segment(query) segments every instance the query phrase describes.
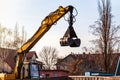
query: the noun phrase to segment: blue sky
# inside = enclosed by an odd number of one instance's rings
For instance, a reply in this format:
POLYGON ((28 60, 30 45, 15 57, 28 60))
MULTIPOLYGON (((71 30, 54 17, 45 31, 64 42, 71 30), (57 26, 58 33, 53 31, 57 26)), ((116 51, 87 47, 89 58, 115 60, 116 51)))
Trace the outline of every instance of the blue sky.
MULTIPOLYGON (((55 10, 60 6, 66 7, 66 6, 70 5, 74 6, 77 10, 78 14, 76 17, 76 21, 73 25, 78 36, 81 40, 81 45, 79 48, 61 47, 60 47, 59 43, 59 39, 63 36, 68 26, 68 23, 62 17, 57 23, 57 24, 52 26, 52 27, 42 38, 32 49, 32 50, 36 50, 38 52, 45 46, 49 46, 56 47, 60 55, 65 55, 70 54, 70 52, 82 53, 82 47, 86 46, 87 47, 93 46, 88 42, 94 38, 90 32, 89 34, 89 25, 92 25, 98 18, 97 1, 99 0, 0 0, 0 24, 4 25, 5 27, 14 28, 16 21, 18 23, 20 27, 18 28, 22 28, 22 26, 24 26, 28 36, 28 39, 36 32, 40 25, 42 20, 51 12, 55 10)), ((112 4, 112 14, 114 15, 113 22, 117 25, 119 25, 120 19, 120 4, 119 6, 120 1, 118 0, 111 0, 112 4)), ((75 15, 75 12, 74 13, 75 15)))

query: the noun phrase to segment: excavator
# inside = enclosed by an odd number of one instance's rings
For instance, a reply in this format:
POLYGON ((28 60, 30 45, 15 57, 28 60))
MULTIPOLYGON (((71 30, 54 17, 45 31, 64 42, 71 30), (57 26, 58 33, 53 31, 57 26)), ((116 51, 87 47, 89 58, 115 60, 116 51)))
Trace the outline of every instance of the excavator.
MULTIPOLYGON (((17 50, 16 57, 16 63, 13 73, 9 74, 5 73, 7 74, 0 74, 0 80, 12 80, 21 79, 21 75, 22 75, 21 71, 24 63, 23 64, 26 55, 29 51, 43 36, 51 27, 54 24, 61 18, 65 15, 65 14, 70 13, 68 22, 69 24, 68 28, 66 32, 63 37, 64 38, 60 38, 60 45, 63 46, 78 47, 79 47, 81 42, 79 38, 77 36, 72 25, 73 25, 73 11, 74 7, 70 5, 66 7, 59 6, 59 8, 53 12, 51 12, 48 16, 47 15, 41 23, 41 25, 34 35, 25 43, 17 50)), ((32 77, 30 76, 34 76, 30 73, 33 71, 29 68, 31 67, 30 65, 28 70, 29 76, 26 78, 31 79, 32 77)), ((30 64, 33 65, 37 67, 39 65, 32 63, 30 64)), ((38 71, 37 71, 38 73, 40 72, 38 71)))

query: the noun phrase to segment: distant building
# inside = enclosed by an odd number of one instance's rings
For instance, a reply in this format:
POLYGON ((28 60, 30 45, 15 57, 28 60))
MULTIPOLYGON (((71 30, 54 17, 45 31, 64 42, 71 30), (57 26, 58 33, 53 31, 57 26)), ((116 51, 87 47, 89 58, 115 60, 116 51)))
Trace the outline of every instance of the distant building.
MULTIPOLYGON (((25 58, 23 64, 21 71, 21 78, 25 78, 29 77, 29 75, 28 68, 30 63, 34 63, 38 64, 39 71, 40 77, 55 77, 68 76, 68 71, 64 70, 45 70, 43 67, 44 64, 41 62, 35 59, 39 58, 38 57, 35 51, 31 51, 27 53, 25 58)), ((15 67, 16 62, 15 64, 15 62, 16 50, 8 49, 3 49, 7 51, 6 57, 4 61, 3 62, 1 55, 0 58, 0 73, 3 73, 1 72, 6 73, 12 73, 15 67)), ((2 55, 1 52, 0 54, 2 55)))
POLYGON ((14 66, 15 68, 15 63, 14 58, 16 54, 16 50, 9 49, 1 48, 0 49, 0 72, 4 72, 9 73, 13 72, 14 66), (2 53, 3 52, 5 53, 2 53))
MULTIPOLYGON (((83 53, 84 54, 74 54, 72 53, 70 54, 64 58, 63 59, 59 59, 56 64, 57 70, 65 70, 69 71, 69 74, 72 75, 84 75, 85 73, 86 72, 90 72, 88 71, 93 72, 104 72, 104 71, 100 64, 102 63, 100 63, 101 57, 100 59, 101 55, 102 54, 89 54, 91 53, 87 54, 83 53)), ((115 73, 116 66, 118 61, 118 59, 120 55, 120 53, 116 53, 112 54, 113 56, 113 63, 111 65, 111 69, 110 67, 111 72, 109 73, 115 73)))
POLYGON ((46 78, 51 77, 63 77, 68 76, 68 74, 69 72, 65 70, 40 70, 40 74, 41 76, 39 77, 44 78, 45 78, 48 77, 46 78))
MULTIPOLYGON (((1 56, 0 56, 0 73, 3 72, 8 73, 12 73, 14 69, 16 63, 15 62, 16 50, 10 49, 6 49, 2 48, 2 51, 3 50, 7 51, 5 56, 6 56, 3 61, 2 56, 1 56)), ((36 57, 37 59, 38 57, 35 51, 31 51, 27 53, 25 58, 24 61, 25 62, 33 62, 33 61, 38 63, 40 68, 42 68, 43 63, 39 61, 36 61, 36 57)), ((1 55, 3 54, 1 52, 0 54, 1 55)), ((1 50, 1 49, 0 49, 0 50, 1 50)))

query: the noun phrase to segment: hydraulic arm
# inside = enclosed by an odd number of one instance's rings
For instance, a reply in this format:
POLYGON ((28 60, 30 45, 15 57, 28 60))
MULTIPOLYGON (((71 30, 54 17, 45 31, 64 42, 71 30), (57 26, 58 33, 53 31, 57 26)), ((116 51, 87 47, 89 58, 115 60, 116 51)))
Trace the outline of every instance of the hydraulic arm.
POLYGON ((41 25, 35 34, 21 47, 17 50, 16 67, 15 65, 14 73, 16 77, 16 78, 20 78, 20 74, 23 63, 24 58, 25 58, 26 53, 28 53, 31 48, 40 40, 38 39, 42 39, 41 38, 51 27, 54 23, 55 23, 68 12, 74 9, 73 8, 72 6, 68 6, 64 8, 61 6, 57 9, 57 10, 51 13, 46 17, 45 18, 42 22, 41 25))

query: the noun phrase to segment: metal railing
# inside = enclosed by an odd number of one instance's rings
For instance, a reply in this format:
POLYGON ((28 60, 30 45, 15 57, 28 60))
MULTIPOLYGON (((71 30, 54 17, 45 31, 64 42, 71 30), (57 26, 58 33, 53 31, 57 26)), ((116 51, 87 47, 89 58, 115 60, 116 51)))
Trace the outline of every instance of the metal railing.
POLYGON ((68 76, 73 80, 120 80, 120 76, 113 76, 109 77, 103 76, 68 76))

